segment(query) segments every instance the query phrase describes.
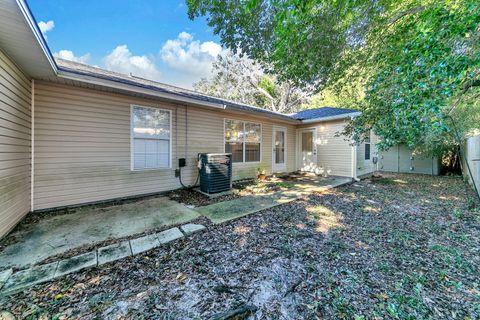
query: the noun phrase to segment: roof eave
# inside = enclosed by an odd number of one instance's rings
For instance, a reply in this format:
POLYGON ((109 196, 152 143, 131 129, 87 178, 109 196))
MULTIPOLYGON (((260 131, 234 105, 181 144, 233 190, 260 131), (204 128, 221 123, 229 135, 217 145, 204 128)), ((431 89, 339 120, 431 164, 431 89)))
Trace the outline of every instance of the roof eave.
POLYGON ((26 21, 38 43, 40 47, 44 53, 52 69, 55 74, 58 72, 58 68, 56 64, 52 54, 38 26, 38 24, 31 11, 27 3, 23 0, 16 0, 17 3, 26 21))
POLYGON ((64 79, 86 83, 123 91, 146 95, 171 101, 175 103, 185 103, 219 109, 224 109, 226 108, 225 104, 216 103, 184 97, 171 93, 166 93, 142 87, 138 85, 111 80, 104 79, 97 77, 87 75, 61 69, 59 69, 57 76, 64 79))
POLYGON ((0 5, 1 16, 0 23, 0 45, 2 52, 15 62, 25 75, 31 78, 37 78, 55 76, 57 72, 58 68, 34 17, 31 12, 25 0, 1 0, 0 5))
POLYGON ((260 111, 261 110, 257 111, 253 109, 251 110, 246 110, 240 107, 236 107, 235 105, 227 105, 225 110, 230 110, 240 112, 244 114, 253 114, 260 117, 269 118, 274 118, 281 121, 293 124, 301 124, 301 120, 296 119, 286 115, 284 115, 277 113, 268 113, 260 111))
POLYGON ((261 110, 257 111, 253 108, 248 110, 234 104, 224 103, 217 103, 209 101, 205 101, 198 99, 185 97, 174 93, 161 92, 151 88, 147 88, 133 82, 129 83, 125 80, 120 81, 112 78, 107 79, 103 77, 63 68, 59 68, 57 75, 60 78, 113 89, 128 93, 129 92, 145 95, 170 101, 174 103, 182 103, 204 107, 234 111, 246 114, 253 114, 260 117, 275 118, 282 121, 297 124, 301 123, 300 120, 295 119, 285 115, 272 113, 267 113, 261 110))
POLYGON ((302 123, 313 123, 329 121, 335 120, 339 120, 349 118, 353 118, 358 116, 362 113, 360 112, 355 112, 351 113, 347 113, 333 116, 324 117, 309 119, 302 120, 302 123))

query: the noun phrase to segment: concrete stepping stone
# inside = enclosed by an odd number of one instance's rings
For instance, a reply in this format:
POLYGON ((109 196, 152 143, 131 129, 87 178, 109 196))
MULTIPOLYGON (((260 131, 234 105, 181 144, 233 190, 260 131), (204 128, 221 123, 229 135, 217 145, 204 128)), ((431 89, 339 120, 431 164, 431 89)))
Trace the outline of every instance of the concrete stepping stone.
POLYGON ((133 256, 134 255, 147 251, 160 245, 160 243, 156 235, 157 234, 152 234, 138 238, 130 240, 130 243, 133 256))
MULTIPOLYGON (((161 232, 144 236, 139 238, 121 242, 100 248, 97 250, 78 255, 70 258, 31 268, 17 272, 12 274, 12 269, 10 269, 0 272, 0 290, 2 295, 17 292, 23 288, 47 281, 88 268, 114 261, 132 255, 144 252, 183 237, 185 235, 176 227, 161 232)), ((188 224, 181 227, 186 234, 204 229, 204 225, 188 224)))
POLYGON ((0 311, 0 320, 16 320, 15 316, 11 313, 7 311, 3 310, 5 311, 0 311))
POLYGON ((0 273, 0 289, 2 288, 5 283, 6 283, 8 279, 12 274, 13 273, 13 269, 8 269, 1 272, 0 273))
POLYGON ((98 249, 98 266, 103 264, 121 259, 132 255, 132 252, 129 241, 125 241, 123 242, 117 243, 107 246, 98 249))
POLYGON ((130 240, 130 243, 133 256, 134 255, 138 254, 160 246, 161 244, 165 244, 180 238, 183 237, 183 233, 177 228, 172 228, 155 234, 151 234, 146 236, 135 239, 130 240))
POLYGON ((42 265, 24 270, 18 272, 11 275, 5 284, 3 288, 3 293, 7 292, 10 293, 15 292, 25 287, 44 282, 51 280, 55 277, 55 273, 58 265, 58 261, 43 265, 42 265))
POLYGON ((197 232, 201 230, 205 229, 205 226, 200 224, 196 224, 191 223, 187 224, 186 224, 182 226, 181 227, 182 231, 186 234, 191 234, 195 232, 197 232))
POLYGON ((63 260, 59 261, 57 269, 55 273, 55 277, 59 277, 71 273, 73 273, 86 268, 92 267, 97 265, 97 255, 96 251, 92 251, 76 256, 63 260))
POLYGON ((173 228, 157 233, 156 235, 161 245, 162 244, 168 243, 170 242, 183 237, 183 233, 177 228, 173 228))

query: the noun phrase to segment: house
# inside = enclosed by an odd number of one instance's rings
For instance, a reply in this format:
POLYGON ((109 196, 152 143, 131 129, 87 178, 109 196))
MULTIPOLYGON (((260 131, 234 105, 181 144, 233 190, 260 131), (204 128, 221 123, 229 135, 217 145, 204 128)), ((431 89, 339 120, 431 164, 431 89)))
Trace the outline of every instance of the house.
POLYGON ((233 179, 255 177, 259 167, 268 173, 300 170, 355 178, 374 171, 375 137, 358 147, 336 134, 358 112, 350 109, 322 108, 285 115, 213 97, 129 75, 125 75, 53 57, 25 0, 5 0, 0 4, 0 237, 4 235, 29 212, 163 192, 181 187, 178 175, 179 159, 186 159, 186 166, 181 169, 183 184, 193 184, 197 176, 197 155, 202 152, 219 153, 233 153, 233 179))

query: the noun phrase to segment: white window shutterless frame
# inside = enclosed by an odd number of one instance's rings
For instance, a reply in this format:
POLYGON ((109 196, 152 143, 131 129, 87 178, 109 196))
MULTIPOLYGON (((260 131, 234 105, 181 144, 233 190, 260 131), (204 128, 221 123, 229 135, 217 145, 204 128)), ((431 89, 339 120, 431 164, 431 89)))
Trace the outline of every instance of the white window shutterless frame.
POLYGON ((260 163, 262 154, 261 150, 262 144, 262 125, 259 123, 237 120, 228 119, 224 119, 224 152, 232 154, 232 163, 260 163))
POLYGON ((287 167, 286 163, 287 155, 287 129, 284 127, 278 127, 274 126, 272 134, 273 149, 272 158, 272 170, 275 172, 282 172, 286 171, 287 167))
POLYGON ((163 109, 136 105, 131 105, 130 121, 131 125, 131 170, 134 171, 171 168, 172 146, 172 111, 163 109))

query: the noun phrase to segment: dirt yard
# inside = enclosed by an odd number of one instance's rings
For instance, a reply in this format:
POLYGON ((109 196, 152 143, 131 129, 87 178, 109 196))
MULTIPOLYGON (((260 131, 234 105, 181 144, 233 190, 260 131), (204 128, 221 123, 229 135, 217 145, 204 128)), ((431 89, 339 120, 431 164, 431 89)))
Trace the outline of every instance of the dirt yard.
POLYGON ((170 199, 184 204, 188 206, 199 207, 230 200, 245 196, 256 195, 265 195, 277 191, 288 188, 288 184, 284 182, 295 180, 295 176, 286 176, 282 177, 267 177, 266 180, 262 181, 254 179, 247 179, 242 181, 234 182, 232 187, 233 187, 232 193, 211 198, 192 189, 180 189, 169 192, 167 195, 170 199))
POLYGON ((473 194, 466 195, 465 187, 459 178, 406 175, 397 175, 364 181, 284 205, 219 226, 210 226, 206 232, 195 234, 169 246, 98 268, 68 276, 0 300, 0 309, 7 310, 19 318, 95 319, 266 319, 480 319, 480 209, 468 209, 473 203, 473 194))

